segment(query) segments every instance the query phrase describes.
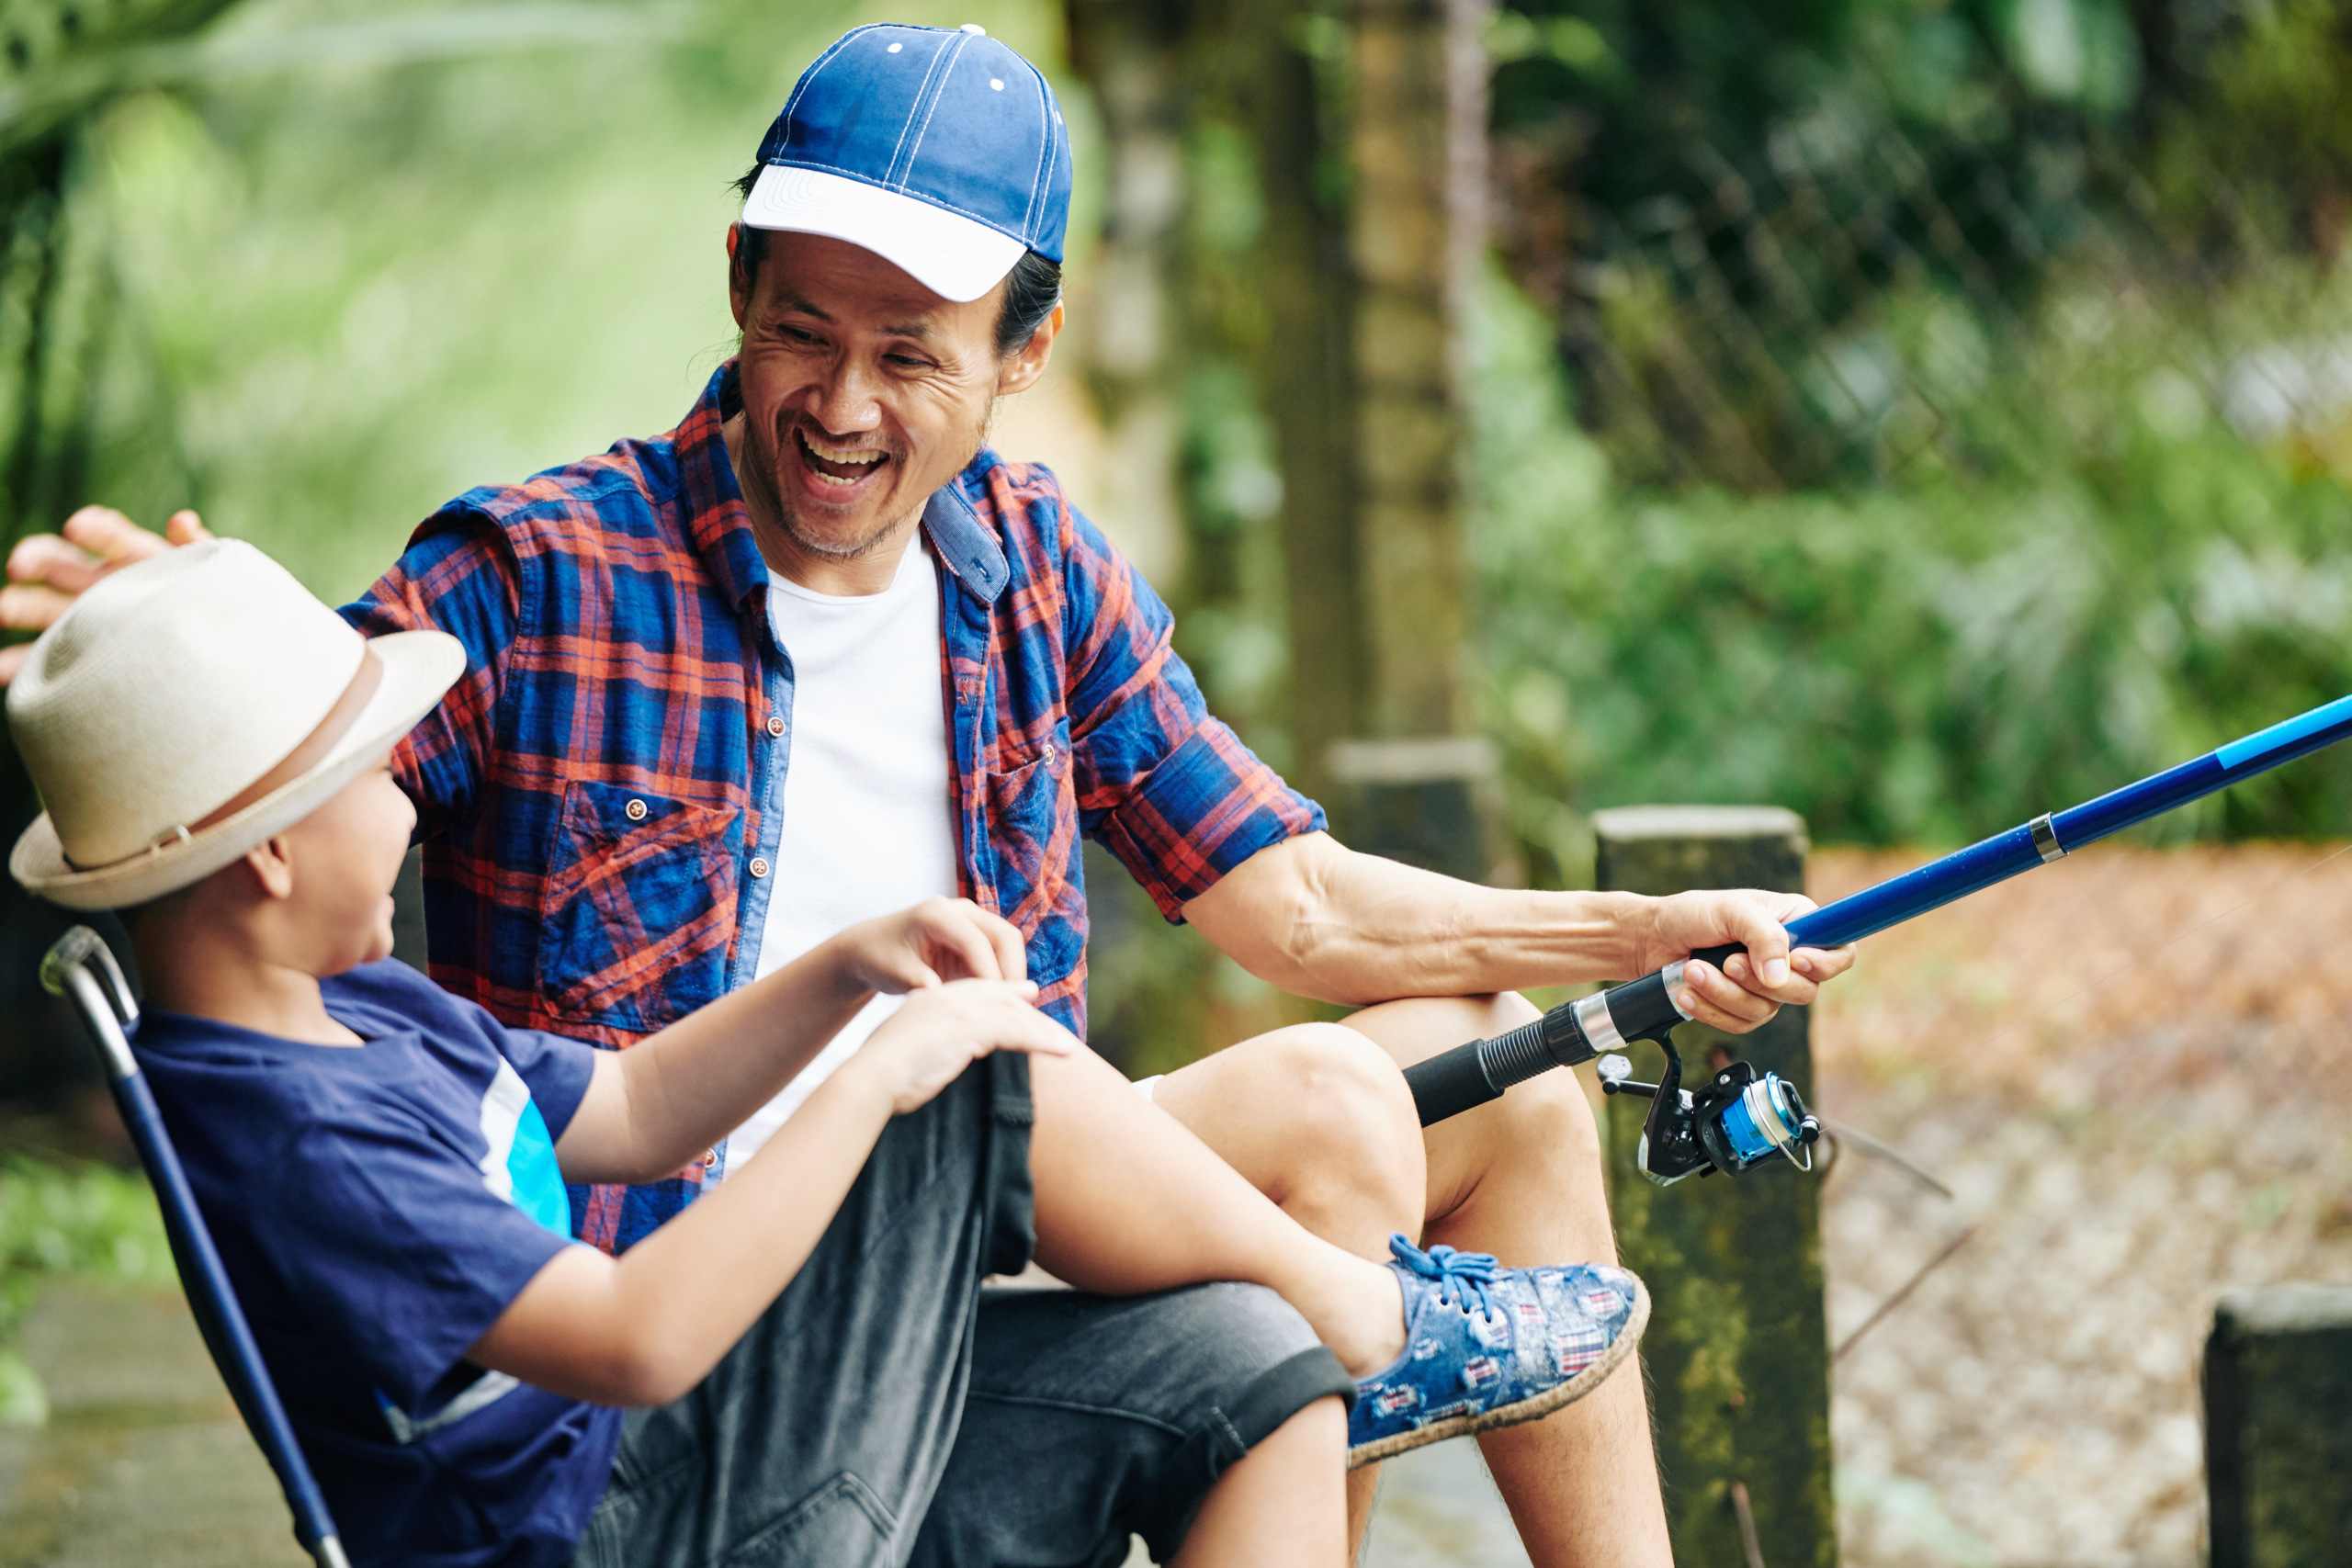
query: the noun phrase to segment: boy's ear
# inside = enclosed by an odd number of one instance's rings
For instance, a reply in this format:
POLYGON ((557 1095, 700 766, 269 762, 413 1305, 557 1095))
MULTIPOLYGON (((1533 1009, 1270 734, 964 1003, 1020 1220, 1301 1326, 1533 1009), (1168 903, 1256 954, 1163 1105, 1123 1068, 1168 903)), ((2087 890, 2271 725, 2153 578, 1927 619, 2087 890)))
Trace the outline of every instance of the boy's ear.
POLYGON ((262 894, 270 899, 282 900, 290 897, 294 885, 289 840, 278 835, 247 852, 242 863, 255 880, 262 894))

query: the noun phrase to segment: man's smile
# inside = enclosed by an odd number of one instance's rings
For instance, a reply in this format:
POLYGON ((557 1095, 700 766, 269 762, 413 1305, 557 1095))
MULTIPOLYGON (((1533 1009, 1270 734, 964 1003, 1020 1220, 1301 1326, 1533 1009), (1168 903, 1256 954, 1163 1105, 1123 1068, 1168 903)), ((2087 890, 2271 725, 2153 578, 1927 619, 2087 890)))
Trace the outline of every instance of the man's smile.
POLYGON ((851 489, 881 472, 890 455, 884 449, 867 446, 835 446, 812 435, 805 427, 795 426, 793 435, 804 467, 821 488, 839 491, 851 489))

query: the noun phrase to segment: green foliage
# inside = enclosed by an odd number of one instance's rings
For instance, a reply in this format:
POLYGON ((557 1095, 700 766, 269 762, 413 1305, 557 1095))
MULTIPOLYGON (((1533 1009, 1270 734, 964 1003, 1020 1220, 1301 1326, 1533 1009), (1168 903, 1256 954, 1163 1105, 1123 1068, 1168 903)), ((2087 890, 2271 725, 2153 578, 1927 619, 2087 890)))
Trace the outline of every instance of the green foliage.
POLYGON ((141 1177, 95 1165, 63 1168, 12 1156, 0 1169, 0 1425, 40 1425, 46 1417, 48 1401, 31 1367, 6 1347, 43 1283, 66 1276, 170 1287, 177 1279, 153 1191, 141 1177))
MULTIPOLYGON (((2030 362, 1990 381, 1970 414, 2007 442, 2007 461, 1987 473, 1933 469, 1877 491, 1741 497, 1709 489, 1676 494, 1616 491, 1600 451, 1577 430, 1540 316, 1499 280, 1487 289, 1478 383, 1482 507, 1475 543, 1485 584, 1487 706, 1510 759, 1511 824, 1542 876, 1582 875, 1581 811, 1632 801, 1774 802, 1801 811, 1824 840, 1960 841, 2080 800, 2352 690, 2352 496, 2336 478, 2240 436, 2176 364, 2180 311, 2107 301, 2095 326, 2102 357, 2063 378, 2030 362)), ((2311 834, 2352 831, 2352 760, 2332 752, 2151 826, 2156 835, 2311 834)), ((2054 313, 2042 339, 2059 339, 2092 300, 2085 294, 2054 313)))
MULTIPOLYGON (((732 344, 722 243, 740 176, 798 71, 864 8, 847 0, 784 6, 738 0, 649 5, 594 0, 452 6, 426 0, 243 0, 163 80, 128 85, 90 107, 63 195, 72 233, 50 377, 82 381, 74 398, 45 389, 54 444, 86 450, 74 501, 104 501, 155 524, 174 506, 197 504, 214 527, 262 544, 323 596, 347 597, 384 569, 420 518, 469 486, 509 480, 673 425, 732 344)), ((1059 17, 1041 0, 893 6, 891 18, 953 26, 968 18, 1051 61, 1059 17)), ((39 515, 0 518, 0 533, 55 525, 59 496, 39 515)))

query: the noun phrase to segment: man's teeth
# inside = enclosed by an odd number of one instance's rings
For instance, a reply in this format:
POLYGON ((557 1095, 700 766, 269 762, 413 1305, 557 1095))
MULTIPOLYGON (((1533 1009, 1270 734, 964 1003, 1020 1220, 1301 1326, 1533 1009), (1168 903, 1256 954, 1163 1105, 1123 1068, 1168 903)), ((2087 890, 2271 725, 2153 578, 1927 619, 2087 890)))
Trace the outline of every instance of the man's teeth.
POLYGON ((846 465, 865 466, 880 461, 887 454, 880 449, 836 448, 818 443, 802 432, 801 439, 811 454, 827 461, 846 465))

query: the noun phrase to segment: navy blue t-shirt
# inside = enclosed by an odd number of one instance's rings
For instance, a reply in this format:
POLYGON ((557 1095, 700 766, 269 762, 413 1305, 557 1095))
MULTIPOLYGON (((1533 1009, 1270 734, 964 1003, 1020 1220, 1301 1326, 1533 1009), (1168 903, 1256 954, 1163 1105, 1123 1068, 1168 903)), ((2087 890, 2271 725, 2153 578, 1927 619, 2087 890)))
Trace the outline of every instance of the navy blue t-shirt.
POLYGON ((171 1012, 146 1013, 132 1041, 267 1365, 354 1562, 508 1568, 567 1562, 607 1481, 622 1423, 620 1411, 560 1396, 468 1363, 463 1356, 547 1262, 570 1245, 568 1204, 552 1148, 585 1095, 594 1055, 589 1045, 505 1026, 394 960, 322 982, 328 1012, 368 1042, 358 1048, 311 1045, 171 1012))

